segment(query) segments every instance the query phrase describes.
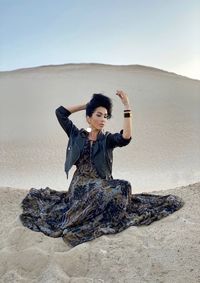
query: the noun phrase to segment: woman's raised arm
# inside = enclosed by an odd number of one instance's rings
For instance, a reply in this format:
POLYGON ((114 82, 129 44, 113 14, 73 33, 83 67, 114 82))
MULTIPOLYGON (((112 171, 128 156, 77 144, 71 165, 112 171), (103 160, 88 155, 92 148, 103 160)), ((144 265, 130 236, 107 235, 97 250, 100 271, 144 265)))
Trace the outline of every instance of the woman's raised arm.
POLYGON ((69 106, 65 108, 72 113, 77 112, 83 110, 87 109, 86 108, 86 104, 79 104, 81 105, 69 106))
POLYGON ((126 139, 130 139, 132 136, 132 115, 129 101, 128 96, 126 93, 121 90, 117 90, 116 95, 119 96, 124 106, 124 114, 123 131, 123 138, 126 139), (129 110, 131 111, 128 111, 129 110))
POLYGON ((69 116, 73 113, 78 111, 83 110, 86 108, 86 104, 83 104, 74 106, 67 107, 61 106, 57 108, 55 112, 58 120, 63 129, 67 134, 69 137, 71 133, 75 131, 78 131, 78 129, 74 124, 69 118, 69 116))

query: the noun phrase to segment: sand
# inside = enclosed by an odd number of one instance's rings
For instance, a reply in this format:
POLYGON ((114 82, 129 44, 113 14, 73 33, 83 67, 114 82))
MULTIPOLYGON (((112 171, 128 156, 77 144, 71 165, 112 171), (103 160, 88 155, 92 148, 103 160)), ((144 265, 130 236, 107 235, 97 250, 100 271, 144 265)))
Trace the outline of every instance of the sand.
MULTIPOLYGON (((5 72, 0 72, 0 218, 0 282, 53 283, 58 282, 69 283, 146 283, 200 283, 200 222, 199 218, 200 182, 200 81, 150 67, 136 65, 124 66, 116 66, 100 64, 66 64, 55 66, 45 66, 5 72), (43 188, 48 187, 58 190, 67 190, 75 168, 71 170, 68 181, 64 172, 65 152, 68 140, 65 133, 58 123, 54 110, 61 105, 66 106, 88 102, 93 93, 101 92, 113 99, 113 118, 104 130, 119 132, 123 124, 123 106, 115 95, 116 89, 121 89, 128 93, 133 112, 133 138, 129 146, 114 151, 113 178, 130 180, 133 193, 148 192, 163 194, 176 194, 184 199, 185 203, 183 208, 166 218, 144 227, 131 227, 118 234, 104 236, 72 248, 65 244, 61 238, 54 239, 32 231, 22 226, 18 217, 21 212, 20 203, 30 188, 43 188)), ((78 127, 87 127, 84 112, 72 114, 71 118, 78 127)))
POLYGON ((72 248, 63 242, 62 238, 51 238, 44 235, 42 233, 34 232, 22 226, 18 218, 21 211, 20 206, 20 202, 27 192, 26 190, 16 189, 5 187, 0 187, 0 215, 1 219, 0 234, 0 282, 37 282, 90 283, 88 282, 120 283, 124 282, 129 283, 149 282, 154 283, 158 282, 169 283, 173 282, 178 283, 195 283, 200 282, 200 272, 199 268, 200 264, 200 220, 199 216, 200 190, 200 183, 196 183, 188 186, 175 188, 171 190, 156 192, 163 195, 164 194, 173 193, 183 198, 185 204, 183 208, 171 215, 148 226, 134 227, 133 226, 117 234, 102 236, 94 240, 79 245, 72 248))
MULTIPOLYGON (((0 73, 0 173, 1 186, 9 186, 15 188, 43 187, 48 186, 60 190, 67 190, 73 171, 70 172, 70 177, 67 182, 64 170, 65 154, 67 142, 66 134, 58 123, 55 114, 55 109, 61 105, 66 106, 88 102, 94 92, 102 92, 113 99, 113 118, 108 123, 105 130, 120 132, 123 125, 123 106, 115 93, 116 89, 122 89, 128 93, 133 112, 133 138, 129 146, 114 151, 113 174, 114 178, 128 179, 134 186, 134 192, 168 189, 193 183, 200 182, 200 113, 199 109, 200 101, 200 81, 191 79, 175 74, 149 67, 135 65, 127 66, 117 66, 98 64, 67 64, 65 65, 39 67, 0 73)), ((79 127, 87 127, 84 110, 71 116, 74 123, 79 127)))

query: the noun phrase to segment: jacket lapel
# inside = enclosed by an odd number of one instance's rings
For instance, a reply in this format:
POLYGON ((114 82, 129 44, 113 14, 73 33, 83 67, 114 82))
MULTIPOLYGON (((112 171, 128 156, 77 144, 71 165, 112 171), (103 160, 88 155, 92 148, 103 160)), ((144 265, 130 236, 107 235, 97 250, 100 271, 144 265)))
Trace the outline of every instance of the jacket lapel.
POLYGON ((79 148, 79 149, 81 153, 84 147, 85 139, 87 137, 88 133, 85 129, 81 128, 83 129, 80 129, 80 138, 77 139, 77 144, 79 148))
MULTIPOLYGON (((93 152, 93 156, 95 156, 99 150, 100 150, 102 141, 104 138, 104 134, 101 132, 100 131, 97 137, 97 140, 94 145, 93 152)), ((78 145, 80 149, 81 152, 84 146, 85 139, 87 138, 89 133, 83 128, 81 128, 80 131, 80 135, 82 138, 78 140, 78 145)))
POLYGON ((99 149, 100 148, 99 141, 97 140, 94 145, 93 152, 93 156, 95 156, 99 149))
POLYGON ((101 148, 103 139, 104 139, 104 134, 101 132, 100 131, 97 137, 97 140, 94 145, 93 151, 93 155, 94 157, 101 148))

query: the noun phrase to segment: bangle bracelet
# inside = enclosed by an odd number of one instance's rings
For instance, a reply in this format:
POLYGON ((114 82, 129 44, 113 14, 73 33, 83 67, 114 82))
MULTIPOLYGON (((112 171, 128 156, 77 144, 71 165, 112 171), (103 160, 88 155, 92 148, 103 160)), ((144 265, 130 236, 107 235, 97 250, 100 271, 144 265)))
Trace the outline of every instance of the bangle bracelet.
POLYGON ((124 113, 124 118, 127 118, 132 117, 131 113, 124 113))

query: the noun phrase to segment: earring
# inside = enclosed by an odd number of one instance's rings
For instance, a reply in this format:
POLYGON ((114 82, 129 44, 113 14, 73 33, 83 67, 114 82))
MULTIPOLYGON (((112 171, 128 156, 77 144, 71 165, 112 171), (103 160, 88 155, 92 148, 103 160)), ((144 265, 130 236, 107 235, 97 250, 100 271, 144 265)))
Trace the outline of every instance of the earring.
POLYGON ((87 132, 91 132, 92 129, 89 127, 87 127, 86 130, 87 132))

